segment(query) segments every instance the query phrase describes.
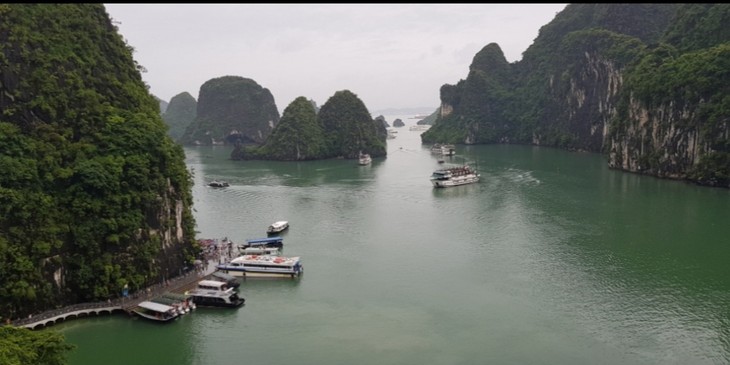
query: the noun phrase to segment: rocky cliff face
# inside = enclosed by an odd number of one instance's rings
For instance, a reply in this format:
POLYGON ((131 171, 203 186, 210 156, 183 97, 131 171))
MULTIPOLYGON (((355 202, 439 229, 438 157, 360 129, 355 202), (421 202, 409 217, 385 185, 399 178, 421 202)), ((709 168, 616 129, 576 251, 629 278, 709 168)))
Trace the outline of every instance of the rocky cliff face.
POLYGON ((478 143, 526 143, 586 151, 607 153, 610 167, 668 178, 687 179, 706 185, 730 187, 730 147, 725 97, 730 93, 729 49, 730 34, 719 19, 730 19, 730 7, 723 4, 708 5, 646 4, 571 4, 550 23, 541 29, 540 35, 518 63, 505 64, 497 45, 490 44, 475 56, 466 79, 441 88, 441 108, 434 126, 422 135, 423 142, 478 143))
POLYGON ((183 92, 173 97, 168 105, 166 111, 161 115, 168 127, 168 134, 173 140, 178 141, 183 135, 188 126, 194 122, 197 114, 197 102, 193 96, 187 92, 183 92))
POLYGON ((279 121, 280 116, 271 92, 250 79, 237 76, 225 76, 207 81, 200 88, 196 118, 188 127, 179 141, 184 144, 203 145, 223 144, 232 145, 236 143, 251 144, 262 144, 272 131, 279 121))
POLYGON ((370 113, 360 98, 350 90, 342 90, 337 92, 324 103, 318 114, 318 120, 323 129, 327 146, 326 157, 340 157, 348 159, 358 159, 360 152, 367 153, 374 157, 381 157, 387 154, 386 142, 387 132, 383 124, 372 118, 370 113))
POLYGON ((10 318, 62 305, 118 297, 125 284, 134 290, 180 272, 196 253, 190 178, 185 165, 183 149, 168 137, 160 113, 159 101, 149 94, 128 46, 118 34, 102 4, 0 4, 0 109, 3 113, 0 123, 0 202, 4 213, 0 215, 0 277, 0 318, 10 318))

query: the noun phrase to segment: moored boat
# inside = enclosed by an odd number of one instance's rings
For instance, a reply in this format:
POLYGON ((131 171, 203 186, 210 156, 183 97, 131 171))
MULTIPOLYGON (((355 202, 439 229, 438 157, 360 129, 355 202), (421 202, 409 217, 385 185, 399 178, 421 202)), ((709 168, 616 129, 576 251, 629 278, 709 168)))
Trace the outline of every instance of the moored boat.
POLYGON ((277 256, 281 254, 281 247, 270 247, 263 245, 256 246, 250 246, 239 248, 240 255, 272 255, 277 256))
POLYGON ((211 273, 208 278, 210 280, 215 280, 225 282, 229 287, 234 288, 234 289, 239 287, 240 283, 237 278, 234 277, 234 276, 217 271, 216 271, 212 273, 211 273))
POLYGON ((244 249, 250 247, 283 247, 283 238, 279 236, 272 236, 272 237, 252 239, 247 240, 245 244, 241 244, 240 247, 244 249))
POLYGON ((194 289, 185 293, 190 296, 192 300, 197 306, 210 307, 227 307, 232 308, 239 307, 244 304, 245 300, 244 298, 240 297, 238 293, 232 290, 228 291, 201 289, 194 289))
POLYGON ((197 289, 212 291, 227 292, 231 292, 235 289, 233 287, 229 287, 226 282, 214 280, 202 280, 198 282, 197 289))
POLYGON ((225 273, 236 276, 249 277, 299 277, 303 272, 303 267, 300 257, 288 257, 265 255, 244 255, 233 259, 229 262, 217 265, 217 269, 225 273))
POLYGON ((431 181, 434 187, 439 188, 443 188, 479 182, 480 176, 476 170, 467 165, 463 166, 446 168, 434 171, 431 176, 431 181))
POLYGON ((143 318, 159 322, 169 322, 175 319, 179 316, 177 309, 171 306, 150 301, 142 301, 131 311, 143 318))

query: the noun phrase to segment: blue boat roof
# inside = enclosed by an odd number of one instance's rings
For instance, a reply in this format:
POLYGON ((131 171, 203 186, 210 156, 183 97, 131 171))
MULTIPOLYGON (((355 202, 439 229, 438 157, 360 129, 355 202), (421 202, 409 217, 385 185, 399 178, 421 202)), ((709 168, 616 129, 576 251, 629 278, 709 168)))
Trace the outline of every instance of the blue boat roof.
POLYGON ((256 239, 251 239, 247 240, 247 243, 251 244, 262 243, 275 243, 282 242, 283 238, 279 236, 275 236, 275 237, 262 238, 256 239))

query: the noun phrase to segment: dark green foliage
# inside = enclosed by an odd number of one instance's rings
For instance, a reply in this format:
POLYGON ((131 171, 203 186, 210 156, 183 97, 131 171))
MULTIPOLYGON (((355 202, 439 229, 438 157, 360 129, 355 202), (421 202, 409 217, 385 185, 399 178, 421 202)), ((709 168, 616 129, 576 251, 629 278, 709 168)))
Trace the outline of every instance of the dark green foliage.
POLYGON ((730 4, 683 4, 682 7, 678 12, 678 16, 672 23, 663 38, 663 41, 672 45, 683 52, 694 51, 712 47, 727 42, 730 38, 730 4))
MULTIPOLYGON (((652 133, 663 135, 670 128, 680 131, 673 134, 685 135, 706 145, 707 151, 702 150, 697 164, 692 165, 691 161, 685 162, 683 168, 690 179, 708 185, 730 187, 730 140, 728 133, 730 126, 730 41, 718 46, 680 55, 676 49, 665 45, 658 47, 644 57, 635 69, 627 75, 625 98, 633 97, 635 101, 651 109, 672 111, 677 115, 670 115, 675 122, 671 125, 666 124, 653 127, 652 133)), ((661 156, 670 153, 676 153, 670 148, 684 148, 681 141, 676 141, 671 145, 655 149, 653 144, 645 143, 649 150, 647 154, 656 158, 644 157, 642 164, 646 169, 662 171, 667 169, 661 156)), ((613 137, 620 136, 628 138, 629 121, 631 117, 627 108, 621 108, 617 118, 611 130, 613 137)), ((637 145, 642 142, 634 140, 637 145)))
POLYGON ((200 87, 196 118, 187 128, 180 140, 181 144, 200 144, 204 145, 246 143, 262 144, 279 121, 280 116, 271 92, 251 79, 235 76, 224 76, 207 81, 200 87))
POLYGON ((117 33, 102 4, 25 5, 12 4, 1 7, 0 38, 0 166, 4 173, 0 175, 0 296, 0 317, 11 318, 71 303, 100 300, 118 296, 125 283, 134 289, 157 281, 167 272, 178 272, 196 253, 190 177, 184 163, 184 151, 168 137, 159 113, 159 103, 147 90, 129 48, 117 33), (163 235, 170 235, 164 243, 174 251, 162 255, 163 235))
POLYGON ((298 97, 285 109, 281 119, 262 147, 251 151, 253 157, 277 160, 308 160, 325 158, 325 142, 322 127, 318 122, 314 105, 304 97, 298 97))
POLYGON ((163 114, 166 112, 169 105, 169 104, 167 101, 163 100, 158 97, 154 95, 152 96, 158 101, 160 109, 160 113, 163 114))
POLYGON ((317 113, 316 106, 312 101, 302 97, 295 99, 285 110, 281 120, 262 146, 237 144, 231 155, 231 159, 259 159, 292 161, 322 159, 343 157, 353 159, 358 157, 360 152, 367 153, 374 157, 385 156, 386 150, 387 130, 381 119, 371 119, 367 109, 359 98, 348 90, 338 92, 327 101, 317 113))
POLYGON ((67 356, 69 352, 73 350, 75 346, 65 342, 64 336, 58 332, 49 330, 41 331, 34 331, 24 328, 19 328, 11 326, 0 326, 0 365, 24 365, 28 364, 41 365, 62 365, 67 364, 67 356))
POLYGON ((488 74, 490 78, 501 84, 507 84, 510 80, 510 72, 509 65, 500 47, 495 43, 490 43, 481 50, 475 55, 469 68, 470 72, 479 71, 483 73, 488 74))
POLYGON ((435 111, 425 118, 418 121, 417 124, 420 125, 433 125, 438 117, 440 112, 440 109, 436 109, 435 111))
POLYGON ((161 115, 168 127, 168 135, 176 141, 180 139, 189 125, 195 120, 197 113, 197 102, 193 96, 186 91, 175 96, 171 99, 166 111, 161 115))
POLYGON ((326 156, 331 157, 342 157, 350 159, 358 158, 360 152, 368 153, 373 157, 386 156, 386 147, 384 137, 379 136, 377 128, 363 102, 353 93, 347 90, 337 92, 323 104, 318 115, 318 119, 324 130, 326 143, 326 156))
POLYGON ((382 115, 380 115, 376 117, 375 120, 379 121, 387 128, 391 127, 390 126, 388 122, 386 121, 384 116, 382 115))
POLYGON ((461 81, 455 86, 445 85, 441 88, 442 102, 450 106, 454 110, 443 118, 437 121, 434 126, 421 135, 423 143, 490 143, 497 142, 500 135, 504 133, 505 125, 503 111, 511 96, 510 87, 511 82, 510 74, 511 70, 500 48, 495 44, 489 44, 480 51, 473 59, 467 79, 461 81))
POLYGON ((476 55, 466 79, 441 88, 442 107, 433 127, 422 135, 423 143, 526 143, 609 153, 609 164, 659 176, 686 178, 715 186, 728 186, 728 132, 730 121, 727 97, 730 75, 727 48, 730 41, 730 6, 723 4, 570 4, 549 23, 541 28, 539 36, 523 55, 523 60, 510 65, 502 61, 496 45, 490 44, 476 55))

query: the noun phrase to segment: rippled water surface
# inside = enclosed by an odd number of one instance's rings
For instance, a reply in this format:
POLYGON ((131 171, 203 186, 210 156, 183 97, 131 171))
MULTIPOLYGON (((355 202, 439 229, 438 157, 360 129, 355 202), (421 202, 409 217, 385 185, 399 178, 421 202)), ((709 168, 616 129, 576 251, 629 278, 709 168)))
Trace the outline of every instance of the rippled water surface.
POLYGON ((388 144, 388 157, 375 158, 371 166, 359 166, 356 159, 301 162, 229 161, 230 147, 186 148, 187 164, 194 173, 194 207, 200 238, 231 238, 235 243, 266 236, 266 227, 276 220, 288 220, 291 226, 284 236, 284 254, 302 256, 306 274, 298 280, 246 280, 240 288, 247 305, 237 310, 200 309, 170 324, 160 325, 119 315, 67 322, 56 326, 78 349, 70 356, 70 364, 317 364, 727 364, 730 357, 730 192, 609 170, 603 156, 527 146, 457 146, 457 155, 446 159, 446 164, 470 163, 481 171, 481 183, 445 189, 432 189, 428 177, 439 165, 427 146, 421 146, 419 132, 407 129, 416 121, 399 115, 406 124, 388 144), (205 185, 213 179, 229 181, 230 187, 216 190, 205 185))

